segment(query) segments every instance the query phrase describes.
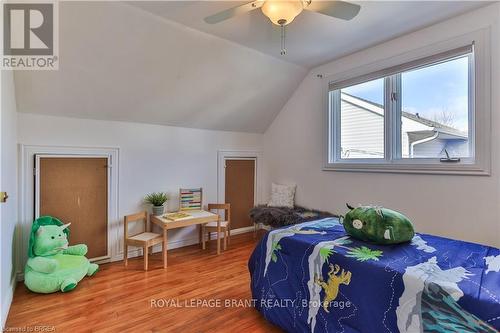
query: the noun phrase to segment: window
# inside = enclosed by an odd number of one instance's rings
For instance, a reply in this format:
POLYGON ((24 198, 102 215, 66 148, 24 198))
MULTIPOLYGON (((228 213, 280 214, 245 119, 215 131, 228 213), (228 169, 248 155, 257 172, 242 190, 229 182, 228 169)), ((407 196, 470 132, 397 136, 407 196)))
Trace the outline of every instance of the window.
POLYGON ((446 151, 452 157, 466 158, 470 157, 469 146, 469 94, 470 90, 469 83, 469 65, 471 61, 472 53, 440 63, 431 65, 401 73, 401 101, 402 105, 401 126, 401 149, 403 158, 446 158, 446 151))
POLYGON ((336 98, 340 100, 340 132, 341 136, 340 140, 341 158, 346 159, 369 158, 384 158, 384 79, 378 79, 340 89, 336 98))
POLYGON ((462 47, 386 69, 367 75, 337 82, 329 82, 328 160, 326 168, 339 169, 401 171, 408 170, 412 172, 422 170, 452 171, 477 169, 475 110, 474 100, 476 89, 474 82, 475 64, 474 45, 462 47))

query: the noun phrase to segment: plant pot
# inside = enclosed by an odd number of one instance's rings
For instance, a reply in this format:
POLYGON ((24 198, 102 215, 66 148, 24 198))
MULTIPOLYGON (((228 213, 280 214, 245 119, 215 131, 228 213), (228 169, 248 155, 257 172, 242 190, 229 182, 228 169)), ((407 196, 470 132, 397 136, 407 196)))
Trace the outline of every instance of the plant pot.
POLYGON ((153 206, 153 215, 158 216, 162 215, 164 212, 164 206, 153 206))

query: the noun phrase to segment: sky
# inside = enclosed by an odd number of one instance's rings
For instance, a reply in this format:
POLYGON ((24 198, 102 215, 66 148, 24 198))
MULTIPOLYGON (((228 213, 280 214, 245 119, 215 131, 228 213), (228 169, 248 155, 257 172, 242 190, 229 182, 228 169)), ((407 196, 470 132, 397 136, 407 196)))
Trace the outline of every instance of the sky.
MULTIPOLYGON (((407 72, 402 75, 402 109, 407 112, 420 115, 425 118, 443 123, 445 118, 447 118, 447 125, 459 129, 463 131, 467 131, 468 116, 468 57, 463 57, 443 63, 407 72)), ((346 93, 366 99, 379 104, 383 104, 383 79, 379 79, 342 89, 346 93)))

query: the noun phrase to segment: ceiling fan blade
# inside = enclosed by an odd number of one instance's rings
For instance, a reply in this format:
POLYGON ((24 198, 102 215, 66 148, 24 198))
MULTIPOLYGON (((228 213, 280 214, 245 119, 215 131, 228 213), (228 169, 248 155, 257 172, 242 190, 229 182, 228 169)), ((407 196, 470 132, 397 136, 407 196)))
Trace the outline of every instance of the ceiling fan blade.
POLYGON ((242 14, 249 12, 255 9, 260 8, 264 4, 264 0, 258 0, 249 3, 234 7, 204 18, 204 21, 209 24, 215 24, 233 17, 242 14))
POLYGON ((346 20, 350 20, 356 16, 359 12, 362 6, 344 1, 318 1, 312 0, 311 3, 304 9, 316 12, 333 17, 346 20))

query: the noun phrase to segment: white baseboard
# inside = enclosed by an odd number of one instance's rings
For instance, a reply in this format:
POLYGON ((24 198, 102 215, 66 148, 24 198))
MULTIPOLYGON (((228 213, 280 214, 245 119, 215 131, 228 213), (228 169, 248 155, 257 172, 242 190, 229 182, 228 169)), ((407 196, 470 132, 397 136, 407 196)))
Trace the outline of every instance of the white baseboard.
POLYGON ((5 298, 2 302, 1 311, 2 311, 1 316, 1 330, 3 333, 10 308, 12 302, 13 296, 17 281, 16 276, 13 276, 8 290, 7 291, 5 298))
MULTIPOLYGON (((256 229, 255 228, 252 224, 252 226, 245 227, 232 230, 231 231, 231 235, 236 235, 244 233, 252 232, 256 229)), ((216 232, 212 232, 214 233, 210 233, 211 237, 213 236, 214 237, 216 236, 216 232)), ((221 232, 221 236, 223 237, 223 235, 221 232)), ((213 237, 212 239, 214 239, 213 237)))
MULTIPOLYGON (((169 250, 191 245, 198 244, 198 237, 193 237, 177 240, 172 242, 168 242, 168 246, 167 249, 169 250)), ((142 248, 135 248, 131 247, 133 248, 128 250, 128 258, 133 258, 138 256, 142 256, 142 248)), ((123 260, 123 252, 111 258, 109 261, 113 262, 114 261, 119 261, 123 260)), ((153 246, 153 253, 161 252, 161 244, 156 244, 158 245, 153 246)))
MULTIPOLYGON (((168 250, 170 250, 182 247, 198 244, 198 236, 192 237, 169 242, 168 243, 168 250)), ((118 254, 109 258, 97 261, 94 263, 101 264, 123 260, 123 251, 118 254)), ((254 230, 254 226, 245 227, 231 230, 231 235, 236 235, 244 233, 253 232, 254 230)), ((142 248, 138 248, 130 247, 128 251, 128 258, 132 258, 142 256, 142 248)), ((161 244, 156 244, 158 245, 153 246, 153 253, 161 252, 161 244)), ((24 278, 24 272, 17 272, 17 281, 22 281, 24 278)), ((211 233, 212 239, 215 239, 216 233, 211 233)))
MULTIPOLYGON (((198 236, 189 238, 182 239, 172 242, 168 242, 168 250, 179 248, 192 245, 199 244, 198 236)), ((254 230, 254 226, 245 227, 231 230, 231 235, 236 235, 244 233, 253 232, 254 230)), ((142 248, 136 248, 134 249, 129 249, 128 254, 128 258, 132 258, 142 256, 142 248)), ((111 258, 108 262, 119 261, 123 260, 123 253, 120 254, 111 258)), ((162 248, 161 249, 161 244, 156 244, 158 245, 153 246, 153 253, 161 252, 162 248)), ((211 233, 212 239, 215 239, 216 233, 211 233)))
MULTIPOLYGON (((192 237, 173 241, 168 243, 168 248, 169 250, 186 246, 193 245, 198 243, 198 237, 192 237)), ((108 263, 118 261, 123 261, 123 251, 116 255, 109 258, 104 259, 95 261, 95 263, 100 264, 108 263)), ((128 254, 128 258, 132 258, 142 256, 142 248, 129 246, 128 254)), ((161 244, 158 244, 153 247, 153 253, 161 252, 161 244)), ((17 280, 20 281, 24 280, 24 272, 17 272, 17 280)))

